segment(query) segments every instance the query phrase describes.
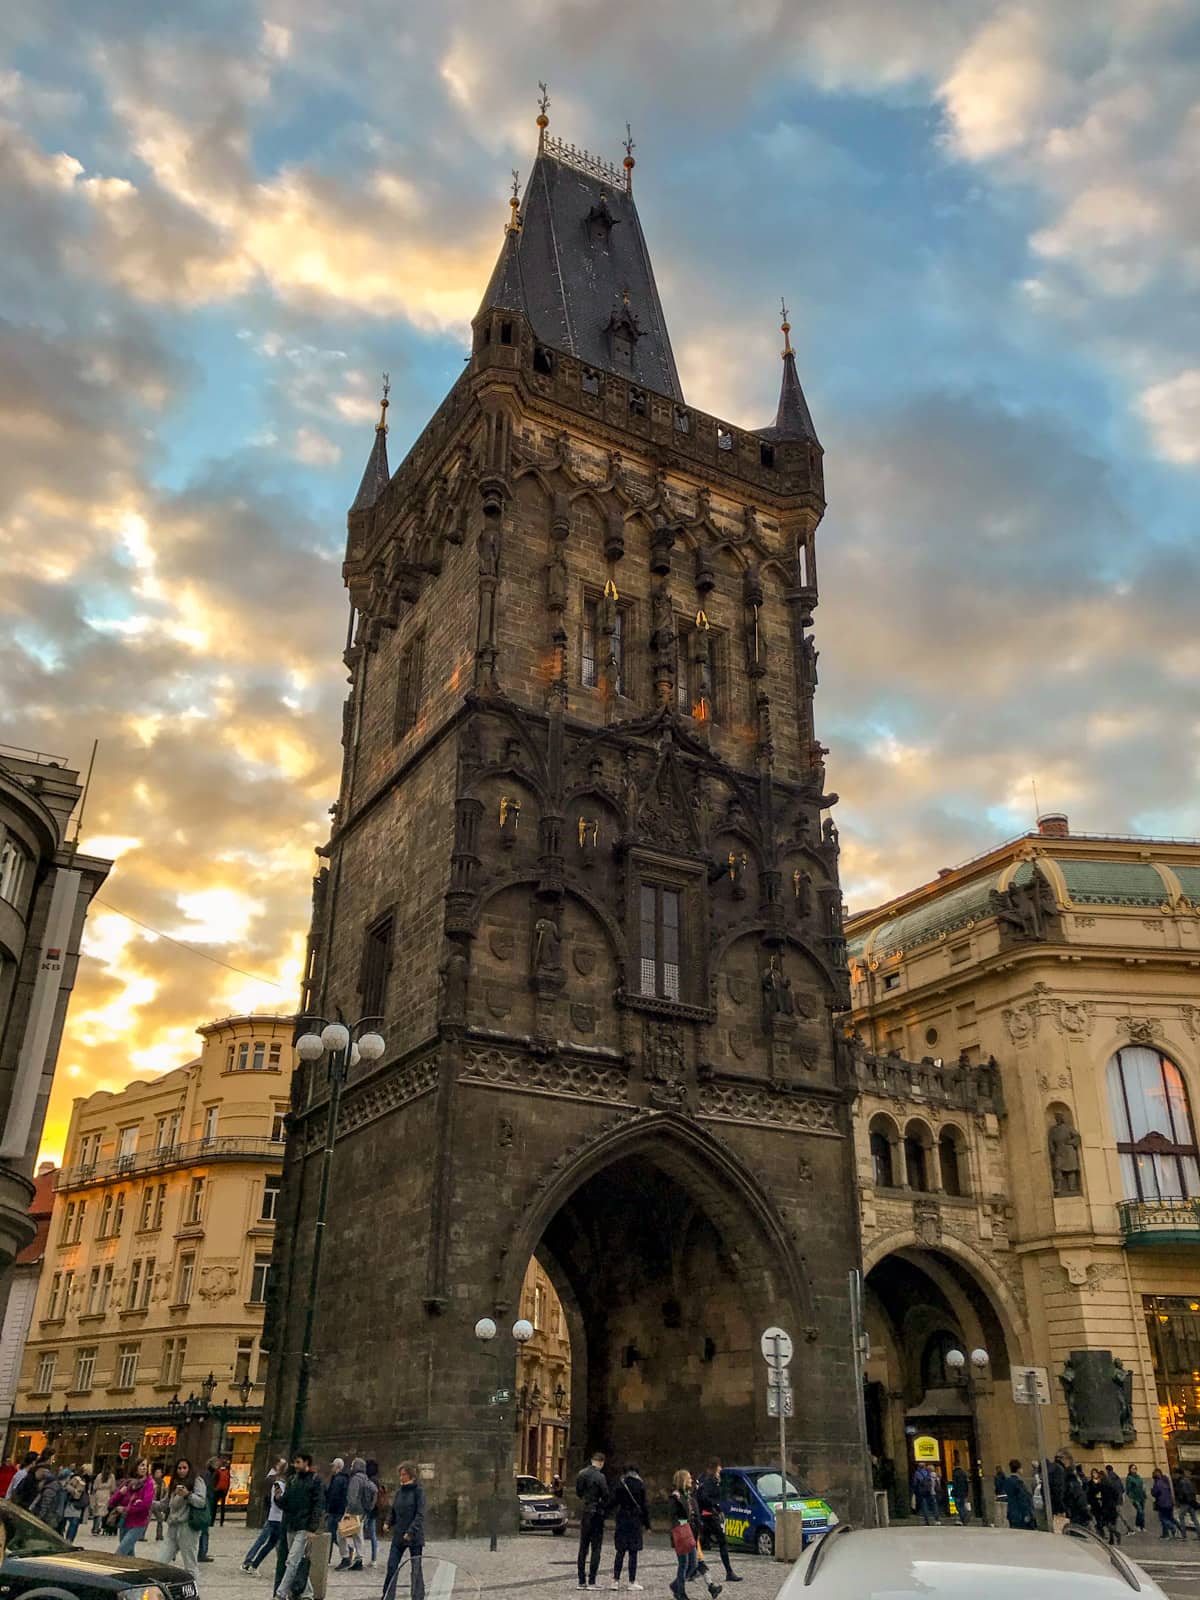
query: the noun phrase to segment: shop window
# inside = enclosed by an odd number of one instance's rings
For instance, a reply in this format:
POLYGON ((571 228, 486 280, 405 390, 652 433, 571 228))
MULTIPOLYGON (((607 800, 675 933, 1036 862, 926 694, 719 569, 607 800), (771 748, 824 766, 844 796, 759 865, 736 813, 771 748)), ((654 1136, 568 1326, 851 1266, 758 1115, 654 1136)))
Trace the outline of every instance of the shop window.
POLYGON ((1126 1198, 1152 1200, 1200 1196, 1200 1172, 1197 1147, 1186 1087, 1180 1070, 1169 1057, 1150 1047, 1130 1046, 1117 1051, 1107 1065, 1108 1089, 1126 1198))

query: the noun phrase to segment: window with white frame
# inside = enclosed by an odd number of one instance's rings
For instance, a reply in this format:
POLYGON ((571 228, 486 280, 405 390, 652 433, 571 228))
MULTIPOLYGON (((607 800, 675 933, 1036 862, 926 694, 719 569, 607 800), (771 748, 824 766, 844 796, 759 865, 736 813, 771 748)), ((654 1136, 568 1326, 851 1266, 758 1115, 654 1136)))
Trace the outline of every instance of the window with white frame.
POLYGON ((77 1392, 85 1393, 91 1390, 93 1386, 97 1347, 90 1346, 77 1348, 73 1382, 73 1389, 77 1392))
POLYGON ((62 1278, 61 1272, 55 1272, 51 1280, 50 1289, 45 1312, 45 1320, 49 1321, 55 1319, 58 1307, 62 1278))
POLYGON ((1117 1051, 1108 1063, 1108 1089, 1126 1198, 1146 1200, 1180 1199, 1200 1196, 1200 1159, 1186 1087, 1181 1071, 1171 1059, 1153 1047, 1128 1045, 1117 1051))
POLYGON ((0 898, 13 904, 17 900, 23 883, 28 857, 22 846, 8 834, 0 842, 0 898))
POLYGON ((142 1279, 141 1291, 138 1309, 148 1309, 151 1300, 155 1279, 156 1257, 145 1258, 145 1264, 142 1279))
POLYGON ((100 1151, 101 1135, 99 1130, 91 1133, 83 1135, 80 1141, 78 1156, 78 1165, 85 1169, 91 1168, 97 1161, 100 1151))
POLYGON ((76 1210, 76 1202, 72 1201, 67 1203, 59 1243, 64 1245, 73 1242, 73 1232, 75 1224, 76 1210))
POLYGON ((151 1225, 154 1230, 161 1229, 163 1224, 167 1187, 166 1183, 161 1183, 157 1186, 155 1194, 153 1218, 151 1225))
POLYGON ((126 1298, 126 1309, 137 1309, 140 1295, 143 1266, 142 1258, 137 1258, 131 1263, 126 1298))
POLYGON ((288 1109, 286 1105, 275 1104, 273 1108, 270 1138, 272 1142, 283 1143, 286 1138, 286 1131, 285 1120, 288 1109))
POLYGON ((272 1041, 269 1046, 268 1057, 268 1067, 272 1070, 280 1069, 282 1056, 282 1041, 272 1041))
POLYGON ((120 1191, 116 1194, 112 1220, 112 1233, 114 1237, 119 1236, 122 1230, 125 1212, 126 1196, 125 1191, 120 1191))
POLYGON ((239 1337, 236 1344, 235 1359, 233 1371, 233 1381, 235 1385, 239 1384, 250 1377, 253 1358, 254 1342, 253 1337, 239 1337))
POLYGON ((56 1371, 58 1353, 54 1351, 42 1352, 39 1358, 36 1371, 34 1387, 32 1392, 40 1395, 51 1393, 56 1371))
POLYGON ((205 1185, 204 1177, 195 1177, 190 1181, 185 1218, 186 1225, 192 1226, 200 1224, 203 1218, 203 1212, 205 1185))
POLYGON ((187 1337, 170 1337, 164 1340, 160 1380, 165 1385, 181 1386, 182 1382, 187 1349, 187 1337))
POLYGON ((234 1070, 235 1060, 235 1046, 231 1044, 227 1047, 226 1062, 226 1070, 230 1071, 234 1070))
POLYGON ((189 1304, 192 1296, 195 1271, 196 1257, 194 1253, 189 1252, 180 1256, 175 1303, 181 1305, 189 1304))
POLYGON ((253 1262, 249 1303, 262 1304, 266 1302, 271 1256, 266 1254, 256 1254, 253 1262))
POLYGON ((260 1220, 267 1221, 275 1221, 278 1213, 278 1203, 282 1182, 282 1174, 269 1174, 265 1177, 260 1220))
POLYGON ((203 1130, 203 1139, 210 1140, 217 1136, 219 1119, 219 1105, 210 1105, 205 1111, 203 1130))
POLYGON ((136 1387, 140 1350, 140 1345, 132 1343, 119 1345, 115 1387, 122 1390, 136 1387))
POLYGON ((110 1190, 103 1198, 98 1230, 98 1237, 103 1239, 109 1236, 111 1225, 114 1201, 114 1193, 110 1190))
POLYGON ((101 1276, 101 1269, 98 1265, 92 1267, 89 1274, 85 1306, 85 1315, 95 1315, 99 1309, 99 1295, 101 1276))
POLYGON ((130 1159, 135 1155, 139 1132, 139 1125, 134 1125, 120 1129, 117 1154, 119 1160, 126 1161, 130 1159))
POLYGON ((252 1059, 252 1071, 263 1071, 265 1066, 266 1041, 254 1041, 252 1059))
POLYGON ((149 1231, 152 1224, 154 1205, 155 1185, 147 1184, 142 1192, 138 1227, 140 1231, 149 1231))
POLYGON ((238 1047, 238 1054, 237 1067, 239 1071, 243 1071, 248 1070, 249 1065, 250 1047, 249 1041, 242 1041, 238 1047))
POLYGON ((97 1311, 101 1313, 107 1313, 114 1273, 113 1263, 107 1263, 102 1268, 99 1287, 97 1311))

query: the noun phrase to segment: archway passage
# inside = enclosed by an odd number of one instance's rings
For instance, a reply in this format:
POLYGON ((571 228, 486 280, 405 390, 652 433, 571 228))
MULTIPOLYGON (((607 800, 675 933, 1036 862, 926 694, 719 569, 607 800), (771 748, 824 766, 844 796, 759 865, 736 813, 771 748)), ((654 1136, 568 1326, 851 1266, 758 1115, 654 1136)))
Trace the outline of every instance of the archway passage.
POLYGON ((672 1473, 682 1465, 693 1471, 715 1452, 728 1462, 754 1463, 766 1447, 757 1403, 766 1378, 757 1346, 762 1329, 792 1312, 755 1217, 726 1193, 714 1204, 714 1192, 679 1162, 657 1152, 626 1154, 583 1182, 552 1216, 534 1253, 563 1303, 571 1351, 570 1470, 577 1468, 592 1450, 604 1450, 614 1468, 636 1463, 655 1490, 665 1494, 672 1473))
POLYGON ((1021 1360, 1003 1311, 979 1275, 949 1251, 915 1247, 899 1249, 881 1259, 866 1275, 866 1312, 872 1352, 867 1390, 868 1442, 889 1495, 892 1516, 910 1515, 909 1484, 918 1463, 936 1467, 948 1488, 956 1463, 969 1473, 973 1508, 989 1504, 985 1488, 997 1463, 1026 1450, 1011 1393, 1010 1362, 1021 1360), (987 1352, 986 1366, 975 1366, 970 1358, 973 1351, 987 1352), (951 1352, 967 1358, 960 1367, 951 1352))

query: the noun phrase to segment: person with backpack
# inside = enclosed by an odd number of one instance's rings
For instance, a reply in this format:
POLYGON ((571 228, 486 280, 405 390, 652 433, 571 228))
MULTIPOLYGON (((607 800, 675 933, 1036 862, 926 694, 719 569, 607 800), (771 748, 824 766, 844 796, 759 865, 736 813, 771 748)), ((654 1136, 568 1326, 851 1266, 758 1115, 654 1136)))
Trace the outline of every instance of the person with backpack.
POLYGON ((195 1475, 187 1458, 180 1458, 175 1464, 166 1516, 166 1529, 162 1562, 169 1564, 179 1563, 193 1580, 198 1580, 199 1544, 201 1535, 209 1526, 209 1508, 208 1487, 202 1476, 195 1475))
POLYGON ((1031 1494, 1021 1475, 1021 1460, 1014 1458, 1009 1461, 1009 1474, 1006 1479, 1007 1515, 1009 1527, 1015 1529, 1036 1529, 1036 1522, 1031 1494))
POLYGON ((287 1465, 286 1458, 280 1456, 267 1476, 265 1491, 265 1516, 258 1534, 243 1559, 241 1566, 243 1572, 254 1572, 277 1545, 280 1537, 282 1522, 282 1499, 287 1465))
POLYGON ((60 1529, 64 1518, 67 1497, 66 1482, 69 1472, 62 1477, 49 1464, 37 1467, 37 1493, 29 1508, 30 1513, 56 1532, 60 1529))
POLYGON ((620 1587, 623 1562, 628 1561, 628 1589, 641 1590, 644 1586, 636 1581, 639 1554, 643 1547, 643 1531, 650 1529, 650 1524, 645 1485, 635 1465, 626 1468, 613 1493, 612 1502, 615 1515, 614 1536, 615 1557, 612 1588, 620 1587))
POLYGON ((1175 1503, 1169 1478, 1160 1469, 1154 1469, 1152 1477, 1150 1495, 1160 1522, 1161 1538, 1186 1537, 1174 1515, 1175 1503))
POLYGON ((921 1516, 926 1525, 940 1525, 940 1516, 938 1510, 934 1476, 927 1465, 920 1463, 915 1469, 912 1479, 912 1491, 915 1513, 921 1516))
POLYGON ((352 1460, 347 1492, 345 1511, 338 1527, 338 1543, 342 1557, 337 1570, 361 1571, 364 1565, 362 1531, 365 1518, 375 1507, 378 1489, 367 1474, 365 1458, 356 1457, 352 1460))

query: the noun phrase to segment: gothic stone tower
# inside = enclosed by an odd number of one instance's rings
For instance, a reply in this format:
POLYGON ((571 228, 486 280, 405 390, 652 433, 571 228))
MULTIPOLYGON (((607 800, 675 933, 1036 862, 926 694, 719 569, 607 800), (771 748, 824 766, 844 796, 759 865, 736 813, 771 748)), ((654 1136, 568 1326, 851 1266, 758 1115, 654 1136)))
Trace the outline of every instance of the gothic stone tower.
MULTIPOLYGON (((680 1463, 776 1458, 758 1335, 777 1322, 796 1338, 794 1465, 845 1510, 862 1512, 846 1277, 858 1251, 846 1098, 830 1013, 847 1002, 835 831, 813 722, 815 533, 823 511, 822 456, 785 334, 782 393, 774 426, 745 433, 685 404, 632 192, 632 156, 623 173, 548 138, 543 122, 537 160, 478 314, 466 369, 396 473, 389 475, 383 422, 350 518, 345 573, 353 610, 341 788, 316 890, 304 1008, 327 1017, 382 1013, 386 1057, 353 1068, 341 1107, 315 1341, 308 1442, 317 1451, 427 1461, 434 1526, 468 1532, 485 1516, 497 1438, 518 1423, 488 1407, 493 1389, 512 1387, 511 1325, 528 1260, 538 1257, 565 1305, 573 1354, 569 1464, 597 1445, 639 1466, 660 1493, 680 1463), (472 1336, 485 1313, 502 1326, 490 1350, 472 1336)), ((267 1432, 287 1444, 329 1086, 311 1070, 297 1077, 268 1343, 274 1352, 267 1432)))

